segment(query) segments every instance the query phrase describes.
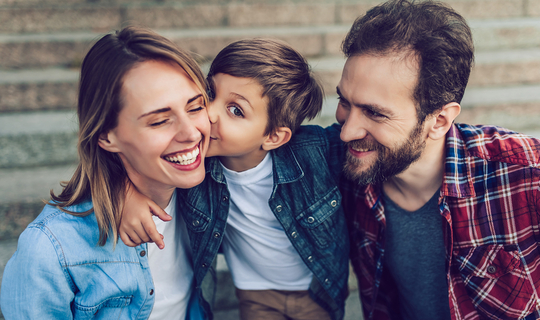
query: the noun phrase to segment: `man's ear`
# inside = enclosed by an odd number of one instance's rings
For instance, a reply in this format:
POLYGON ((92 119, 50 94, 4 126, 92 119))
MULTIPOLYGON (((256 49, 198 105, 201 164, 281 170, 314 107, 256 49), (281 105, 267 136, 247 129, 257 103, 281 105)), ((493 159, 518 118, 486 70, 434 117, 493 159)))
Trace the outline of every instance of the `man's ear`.
POLYGON ((275 130, 275 132, 268 135, 262 145, 263 150, 269 151, 277 148, 283 145, 289 141, 291 139, 292 133, 291 129, 287 127, 280 127, 275 130))
POLYGON ((101 148, 107 151, 115 153, 119 153, 120 151, 115 142, 115 138, 114 134, 110 131, 106 133, 101 133, 99 137, 98 144, 101 148))
POLYGON ((432 140, 437 140, 445 137, 447 132, 449 131, 456 117, 460 114, 461 108, 460 104, 455 102, 451 102, 442 107, 442 109, 433 115, 432 123, 429 128, 428 135, 432 140))

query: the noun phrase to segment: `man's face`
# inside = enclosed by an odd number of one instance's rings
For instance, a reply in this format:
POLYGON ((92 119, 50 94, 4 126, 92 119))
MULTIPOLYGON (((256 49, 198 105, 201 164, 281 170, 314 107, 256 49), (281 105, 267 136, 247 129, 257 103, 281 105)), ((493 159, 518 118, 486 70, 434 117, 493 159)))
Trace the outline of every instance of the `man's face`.
POLYGON ((346 163, 344 167, 345 174, 352 180, 357 180, 359 184, 380 183, 404 171, 414 162, 419 159, 425 146, 424 124, 419 122, 417 118, 416 105, 412 95, 417 81, 417 71, 418 65, 412 56, 390 54, 386 56, 363 55, 350 57, 345 64, 341 80, 337 88, 339 98, 339 102, 336 114, 337 121, 343 125, 341 137, 348 147, 346 163))

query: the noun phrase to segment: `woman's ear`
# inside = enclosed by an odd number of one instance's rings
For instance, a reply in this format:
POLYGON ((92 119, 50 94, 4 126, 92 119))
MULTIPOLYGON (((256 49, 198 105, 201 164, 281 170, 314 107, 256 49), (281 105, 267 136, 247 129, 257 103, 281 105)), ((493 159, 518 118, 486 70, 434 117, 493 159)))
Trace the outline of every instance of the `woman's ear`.
POLYGON ((109 132, 103 133, 100 134, 98 142, 98 145, 103 149, 110 152, 116 153, 120 152, 120 151, 115 142, 115 138, 114 134, 110 131, 109 132))
POLYGON ((460 113, 461 108, 460 104, 455 102, 451 102, 443 106, 441 110, 433 115, 433 124, 429 127, 428 137, 433 140, 437 140, 445 137, 447 132, 449 131, 455 119, 460 113))
POLYGON ((275 130, 275 132, 268 135, 263 143, 262 148, 264 150, 269 151, 277 148, 283 145, 289 141, 291 139, 292 133, 291 129, 287 127, 280 127, 275 130))

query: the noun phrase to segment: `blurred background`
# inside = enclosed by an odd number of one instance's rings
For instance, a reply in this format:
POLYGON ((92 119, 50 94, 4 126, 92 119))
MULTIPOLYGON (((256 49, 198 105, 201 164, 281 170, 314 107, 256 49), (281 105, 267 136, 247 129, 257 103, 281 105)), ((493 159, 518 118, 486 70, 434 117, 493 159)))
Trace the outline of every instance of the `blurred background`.
MULTIPOLYGON (((15 249, 17 236, 41 210, 51 188, 59 192, 59 181, 70 178, 77 160, 75 104, 80 62, 97 37, 131 23, 152 28, 194 54, 205 70, 218 51, 232 41, 253 37, 271 37, 284 40, 305 55, 323 83, 327 96, 322 115, 311 123, 326 125, 333 122, 337 99, 335 88, 340 78, 344 60, 340 50, 340 44, 355 18, 380 1, 364 0, 121 0, 0 0, 0 274, 15 249)), ((473 31, 476 49, 476 62, 463 103, 458 122, 499 125, 540 138, 540 0, 450 0, 444 1, 466 17, 473 31)), ((217 301, 217 308, 224 311, 216 319, 234 319, 234 292, 222 289, 217 301)), ((222 259, 218 262, 221 288, 230 288, 231 282, 222 259)), ((348 303, 347 319, 361 319, 358 303, 348 303)), ((352 300, 358 301, 355 282, 351 279, 352 300)))

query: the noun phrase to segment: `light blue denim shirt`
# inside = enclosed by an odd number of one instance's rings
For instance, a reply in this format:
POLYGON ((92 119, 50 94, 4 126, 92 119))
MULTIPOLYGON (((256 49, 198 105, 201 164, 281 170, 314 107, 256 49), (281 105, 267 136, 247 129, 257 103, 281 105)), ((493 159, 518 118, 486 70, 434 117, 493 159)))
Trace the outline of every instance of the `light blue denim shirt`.
MULTIPOLYGON (((17 250, 6 266, 1 287, 1 306, 3 315, 7 320, 14 319, 147 319, 152 311, 154 300, 154 288, 148 262, 147 248, 146 244, 135 247, 128 247, 119 239, 115 249, 110 236, 105 246, 98 246, 99 230, 94 213, 83 217, 78 217, 65 213, 54 207, 47 205, 40 214, 25 230, 20 236, 17 250)), ((77 212, 83 212, 92 208, 92 203, 88 201, 66 209, 77 212)))

